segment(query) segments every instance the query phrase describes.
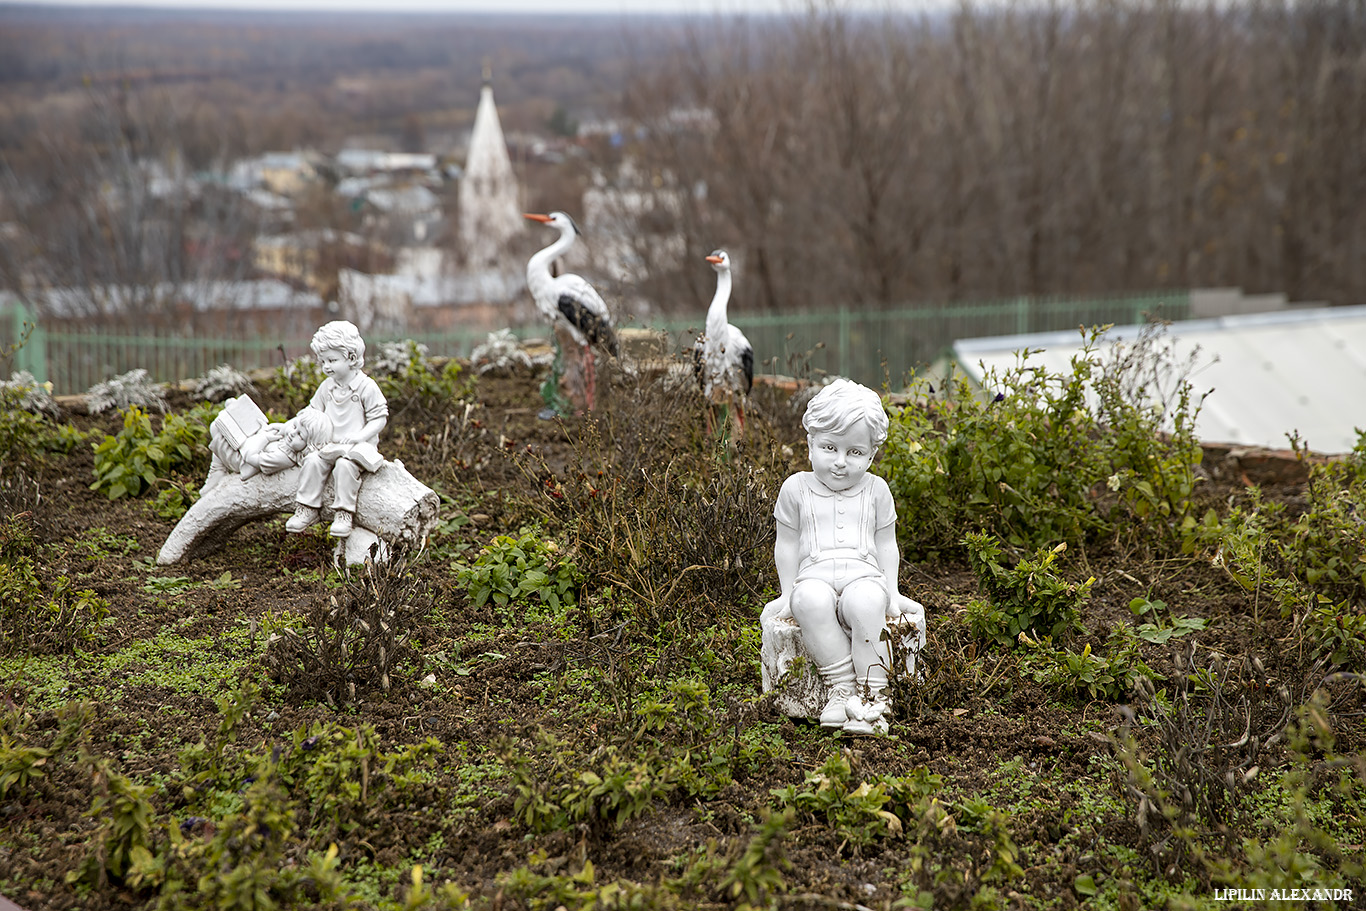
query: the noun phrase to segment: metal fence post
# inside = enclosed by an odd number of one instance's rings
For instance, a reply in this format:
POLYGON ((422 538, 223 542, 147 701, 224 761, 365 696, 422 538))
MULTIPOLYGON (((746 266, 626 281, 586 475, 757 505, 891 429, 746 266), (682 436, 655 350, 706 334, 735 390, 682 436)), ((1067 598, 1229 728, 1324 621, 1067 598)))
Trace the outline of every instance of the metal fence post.
POLYGON ((17 300, 13 313, 13 332, 16 343, 22 339, 26 324, 33 327, 29 335, 17 352, 17 366, 19 370, 29 372, 39 384, 47 381, 46 349, 47 341, 45 332, 22 300, 17 300))
POLYGON ((841 304, 838 313, 838 326, 837 330, 838 346, 838 375, 849 377, 850 317, 847 305, 841 304))

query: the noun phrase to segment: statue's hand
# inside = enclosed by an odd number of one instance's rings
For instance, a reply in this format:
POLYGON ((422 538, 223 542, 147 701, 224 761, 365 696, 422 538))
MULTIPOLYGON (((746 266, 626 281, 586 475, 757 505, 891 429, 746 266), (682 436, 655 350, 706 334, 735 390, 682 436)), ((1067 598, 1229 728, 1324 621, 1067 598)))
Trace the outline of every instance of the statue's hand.
POLYGON ((790 603, 790 597, 786 594, 784 594, 765 605, 764 613, 776 605, 777 607, 775 618, 779 620, 792 620, 793 616, 790 603))
POLYGON ((918 625, 923 625, 924 619, 924 608, 920 603, 899 593, 894 593, 888 604, 887 615, 889 620, 909 619, 918 625))

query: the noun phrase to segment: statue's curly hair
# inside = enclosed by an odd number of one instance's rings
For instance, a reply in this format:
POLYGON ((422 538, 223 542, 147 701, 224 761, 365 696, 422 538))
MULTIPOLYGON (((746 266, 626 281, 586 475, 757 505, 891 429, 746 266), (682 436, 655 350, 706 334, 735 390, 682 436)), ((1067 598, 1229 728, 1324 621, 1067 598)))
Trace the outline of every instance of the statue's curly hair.
POLYGON ((888 436, 889 420, 883 406, 881 396, 874 390, 845 378, 837 378, 817 392, 808 403, 802 423, 808 434, 821 433, 843 433, 860 420, 866 421, 875 448, 880 448, 888 436))
POLYGON ((320 448, 330 442, 334 430, 331 418, 323 412, 315 408, 305 407, 291 420, 298 423, 303 431, 309 447, 314 449, 320 448))
POLYGON ((319 357, 324 350, 337 350, 345 353, 358 369, 364 366, 365 343, 356 326, 348 320, 335 320, 327 323, 316 331, 310 343, 311 350, 319 357))

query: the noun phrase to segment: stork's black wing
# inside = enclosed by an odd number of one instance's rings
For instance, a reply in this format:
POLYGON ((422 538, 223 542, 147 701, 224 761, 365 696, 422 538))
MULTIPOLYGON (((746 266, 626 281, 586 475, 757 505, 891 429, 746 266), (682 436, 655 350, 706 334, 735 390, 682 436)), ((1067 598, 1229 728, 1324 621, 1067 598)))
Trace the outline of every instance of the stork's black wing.
POLYGON ((588 340, 590 344, 604 344, 614 357, 620 355, 616 336, 609 322, 591 310, 578 299, 571 294, 562 294, 558 300, 558 308, 568 321, 580 331, 588 340))
POLYGON ((752 347, 746 345, 740 353, 741 357, 741 364, 745 380, 745 392, 747 396, 752 389, 754 372, 754 352, 752 347))

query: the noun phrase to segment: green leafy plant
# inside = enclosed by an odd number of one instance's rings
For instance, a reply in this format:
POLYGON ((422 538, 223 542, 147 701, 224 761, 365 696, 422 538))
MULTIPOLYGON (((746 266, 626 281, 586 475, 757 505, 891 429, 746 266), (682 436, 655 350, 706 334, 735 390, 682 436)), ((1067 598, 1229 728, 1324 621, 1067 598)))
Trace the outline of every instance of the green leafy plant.
POLYGON ((1355 452, 1347 461, 1310 465, 1308 481, 1308 508, 1297 516, 1290 516, 1282 502, 1265 502, 1259 489, 1250 488, 1246 501, 1233 507, 1223 519, 1202 523, 1197 530, 1196 545, 1211 553, 1211 561, 1253 596, 1254 620, 1265 602, 1284 618, 1296 617, 1299 632, 1313 654, 1341 666, 1366 655, 1366 539, 1366 527, 1358 517, 1366 513, 1366 483, 1358 474, 1363 455, 1355 452))
POLYGON ((51 434, 48 423, 41 414, 33 412, 23 407, 23 394, 16 389, 0 388, 0 477, 6 466, 22 464, 38 455, 48 444, 51 434))
POLYGON ((158 594, 166 594, 179 592, 191 587, 195 584, 189 576, 155 576, 146 578, 143 585, 143 590, 149 593, 158 594))
POLYGON ((865 846, 885 837, 902 834, 906 824, 923 814, 925 801, 942 787, 942 779, 920 768, 906 777, 878 776, 860 782, 855 776, 848 757, 844 752, 830 755, 818 770, 807 774, 802 786, 790 785, 772 792, 781 806, 794 808, 804 819, 821 822, 833 829, 841 840, 857 846, 865 846))
POLYGON ((155 836, 153 822, 155 811, 150 798, 154 790, 149 786, 139 785, 110 769, 107 763, 101 761, 95 765, 94 774, 97 792, 88 812, 88 816, 102 821, 83 864, 67 876, 70 882, 82 881, 102 887, 111 882, 137 887, 155 870, 156 860, 153 852, 155 836))
POLYGON ((967 532, 982 530, 1018 547, 1035 548, 1057 541, 1074 543, 1117 529, 1125 518, 1151 519, 1146 523, 1126 523, 1125 527, 1149 529, 1161 538, 1174 538, 1183 528, 1202 453, 1192 430, 1201 402, 1184 377, 1190 366, 1175 362, 1170 346, 1163 347, 1156 329, 1107 360, 1100 351, 1104 328, 1083 332, 1084 345, 1059 374, 1030 362, 1031 350, 1022 351, 1018 364, 1002 372, 989 371, 980 394, 960 375, 937 392, 926 378, 914 379, 909 390, 914 403, 893 413, 888 438, 876 470, 887 479, 902 515, 915 515, 918 521, 898 523, 898 535, 906 554, 917 559, 949 551, 967 532))
POLYGON ((574 562, 562 555, 556 543, 529 532, 517 538, 506 535, 496 536, 471 564, 457 566, 456 582, 466 589, 476 610, 490 601, 501 607, 513 604, 529 604, 534 599, 549 608, 552 614, 559 614, 565 608, 574 605, 584 577, 574 562))
POLYGON ((668 891, 637 884, 628 880, 615 880, 599 884, 592 861, 586 860, 576 873, 539 873, 530 864, 518 867, 498 878, 500 890, 519 899, 532 911, 555 911, 562 908, 568 911, 594 911, 598 909, 656 909, 664 911, 678 906, 668 891))
POLYGON ((548 832, 572 824, 584 824, 600 839, 623 823, 650 810, 655 801, 666 798, 680 788, 682 765, 649 749, 636 758, 627 758, 615 744, 604 744, 583 757, 568 750, 566 744, 546 735, 535 740, 530 756, 521 744, 503 743, 499 753, 512 772, 515 816, 533 832, 548 832))
POLYGON ((1079 584, 1067 582, 1053 566, 1066 548, 1065 544, 1039 549, 1033 557, 1020 560, 1013 568, 1003 565, 1001 544, 988 534, 971 533, 965 537, 969 560, 989 600, 975 600, 967 606, 969 623, 973 633, 1006 646, 1015 645, 1021 633, 1056 638, 1076 626, 1080 610, 1089 598, 1093 578, 1079 584))
POLYGON ((139 407, 131 406, 124 413, 124 428, 116 435, 107 435, 95 447, 95 480, 90 489, 103 491, 111 500, 127 496, 136 496, 157 485, 159 480, 169 478, 174 471, 192 467, 207 454, 208 427, 217 406, 205 404, 183 415, 170 414, 163 417, 160 431, 153 433, 150 416, 139 407))
POLYGON ((1155 644, 1163 644, 1172 639, 1177 639, 1206 628, 1208 620, 1201 618, 1171 615, 1166 610, 1166 603, 1160 600, 1152 601, 1142 597, 1138 597, 1131 600, 1128 608, 1135 617, 1152 615, 1156 622, 1144 622, 1137 627, 1137 636, 1144 641, 1155 644), (1165 611, 1169 616, 1163 616, 1165 611))
POLYGON ((786 890, 783 870, 792 866, 782 852, 782 844, 787 835, 795 814, 791 807, 780 812, 769 812, 755 834, 721 879, 720 887, 730 898, 743 900, 743 904, 756 908, 769 907, 772 896, 786 890))
POLYGON ((158 907, 164 911, 190 911, 205 908, 239 911, 299 907, 336 911, 355 906, 338 867, 338 848, 334 843, 325 851, 310 852, 301 864, 292 854, 292 839, 297 829, 296 806, 276 780, 270 776, 252 782, 243 792, 241 812, 230 814, 209 825, 207 820, 188 819, 179 826, 167 825, 168 845, 144 877, 161 888, 158 907))
POLYGON ((1366 615, 1346 602, 1335 603, 1322 596, 1318 596, 1317 603, 1306 612, 1302 626, 1304 634, 1312 644, 1315 657, 1323 658, 1336 667, 1360 667, 1366 659, 1366 615))
POLYGON ((378 383, 390 405, 391 415, 400 416, 409 408, 428 410, 445 407, 458 400, 469 397, 472 386, 462 376, 463 371, 459 363, 452 359, 438 368, 427 355, 426 347, 411 339, 398 342, 382 343, 370 363, 378 383))
POLYGON ((42 549, 36 542, 27 518, 23 516, 12 516, 0 523, 0 653, 27 651, 34 653, 64 652, 81 643, 93 640, 100 624, 109 614, 108 602, 90 589, 75 589, 67 576, 59 576, 49 587, 39 579, 34 561, 42 561, 42 549))
POLYGON ((227 750, 236 738, 236 733, 242 722, 260 701, 261 691, 253 684, 247 683, 236 691, 225 695, 218 700, 220 719, 218 729, 211 743, 203 738, 197 743, 182 750, 179 757, 180 769, 172 784, 175 791, 189 806, 198 806, 207 792, 234 785, 229 771, 227 750))
POLYGON ((158 517, 172 521, 179 521, 198 498, 198 492, 186 486, 177 484, 172 486, 165 487, 158 492, 153 504, 153 511, 158 517))
POLYGON ((1118 626, 1109 634, 1104 651, 1094 652, 1088 642, 1080 652, 1069 649, 1058 649, 1045 642, 1037 642, 1022 634, 1019 641, 1031 649, 1023 666, 1036 680, 1064 694, 1093 699, 1117 701, 1127 698, 1137 691, 1140 679, 1153 680, 1156 674, 1140 659, 1137 636, 1128 626, 1118 626))
POLYGON ((52 755, 52 751, 38 747, 30 746, 4 732, 0 737, 0 800, 8 797, 12 792, 21 799, 34 782, 46 775, 46 766, 52 755))
POLYGON ((275 369, 266 383, 267 390, 274 395, 283 399, 286 412, 292 414, 309 404, 313 395, 326 376, 311 356, 303 356, 275 369))
POLYGON ((1018 865, 1019 851, 1010 833, 1009 815, 993 806, 982 797, 971 797, 955 805, 957 823, 964 831, 981 833, 988 840, 990 861, 981 877, 984 882, 1006 881, 1023 876, 1025 871, 1018 865))

